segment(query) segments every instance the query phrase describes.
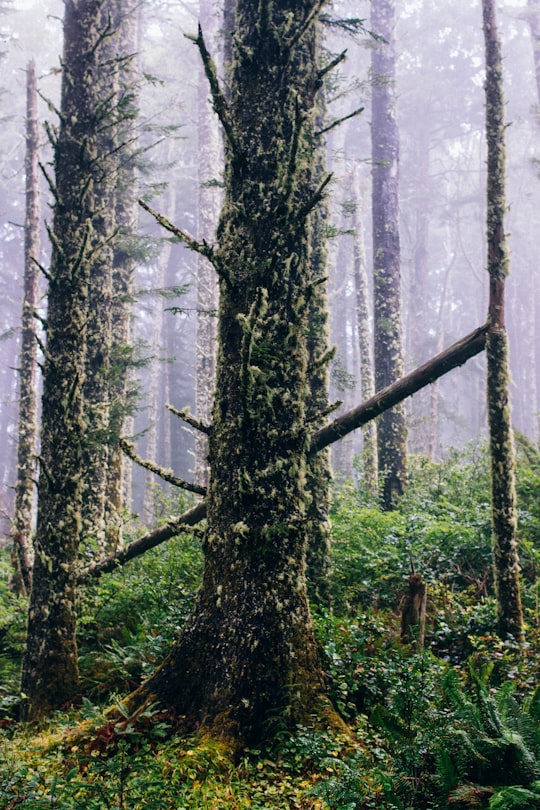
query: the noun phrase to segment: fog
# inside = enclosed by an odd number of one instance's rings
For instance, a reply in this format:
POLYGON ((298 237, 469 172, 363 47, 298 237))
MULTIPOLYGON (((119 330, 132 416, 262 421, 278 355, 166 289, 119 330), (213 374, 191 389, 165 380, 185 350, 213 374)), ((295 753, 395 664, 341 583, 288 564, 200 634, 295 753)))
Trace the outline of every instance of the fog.
MULTIPOLYGON (((398 3, 396 92, 400 147, 399 191, 404 364, 408 372, 486 321, 488 291, 485 249, 486 190, 483 75, 482 5, 460 0, 443 7, 434 0, 398 3)), ((25 178, 25 65, 34 57, 39 78, 40 118, 54 124, 59 94, 63 3, 58 0, 14 0, 0 17, 3 56, 0 86, 0 270, 3 294, 0 301, 0 509, 8 534, 16 475, 18 360, 22 299, 25 178)), ((133 427, 139 453, 187 478, 193 475, 195 446, 192 431, 164 407, 195 409, 197 318, 213 318, 213 313, 197 313, 197 262, 183 246, 171 243, 151 218, 141 212, 139 232, 146 243, 137 267, 133 330, 139 357, 147 360, 137 371, 140 392, 133 427)), ((195 32, 199 17, 211 27, 214 4, 144 0, 139 60, 145 76, 140 93, 140 139, 145 148, 139 181, 141 194, 178 226, 196 235, 202 218, 197 208, 200 187, 221 181, 221 166, 205 167, 204 140, 200 136, 201 70, 197 48, 183 34, 195 32)), ((525 2, 498 3, 507 108, 507 229, 510 235, 510 276, 507 286, 507 320, 511 350, 513 422, 516 430, 537 442, 540 374, 539 340, 540 304, 537 247, 540 206, 539 99, 531 34, 525 2)), ((329 123, 363 106, 364 111, 326 133, 327 163, 334 176, 329 191, 328 265, 331 340, 338 348, 332 371, 332 400, 343 399, 345 409, 361 402, 353 254, 355 231, 364 243, 368 280, 371 276, 371 182, 370 55, 377 42, 366 32, 352 35, 338 25, 325 27, 325 46, 333 56, 347 48, 347 58, 333 74, 325 93, 329 123)), ((486 440, 485 361, 480 355, 408 401, 409 451, 441 458, 446 449, 486 440)), ((169 490, 141 470, 134 474, 132 508, 149 524, 157 505, 169 490)), ((332 451, 336 476, 358 478, 362 440, 359 433, 332 451)), ((340 0, 330 12, 334 18, 365 17, 369 29, 369 3, 340 0)), ((43 220, 51 220, 50 195, 43 179, 41 191, 43 220)), ((46 269, 50 250, 43 222, 40 262, 46 269)), ((43 128, 41 160, 46 167, 52 156, 43 128)), ((43 277, 40 315, 46 315, 46 281, 43 277)), ((221 61, 219 41, 211 43, 217 62, 221 61)))

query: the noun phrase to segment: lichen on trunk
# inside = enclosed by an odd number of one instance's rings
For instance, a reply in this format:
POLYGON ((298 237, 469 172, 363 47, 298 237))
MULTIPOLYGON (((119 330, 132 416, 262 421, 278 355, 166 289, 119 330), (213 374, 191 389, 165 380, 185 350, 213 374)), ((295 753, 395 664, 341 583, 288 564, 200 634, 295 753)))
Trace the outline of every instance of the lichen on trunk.
POLYGON ((490 440, 494 576, 497 601, 497 618, 499 634, 503 637, 511 636, 518 640, 523 638, 523 619, 520 590, 517 538, 517 517, 515 479, 515 454, 510 412, 508 342, 505 321, 505 280, 509 270, 509 260, 504 227, 504 217, 506 208, 505 189, 505 133, 502 61, 495 14, 494 0, 483 0, 483 12, 486 58, 486 135, 488 151, 487 170, 487 243, 489 287, 488 333, 486 342, 488 415, 490 440))
POLYGON ((83 400, 89 286, 92 260, 95 249, 93 221, 95 214, 94 188, 102 168, 99 163, 97 129, 99 125, 100 85, 95 80, 99 70, 101 32, 99 23, 102 0, 65 2, 63 72, 60 125, 57 134, 51 131, 54 148, 55 182, 50 181, 55 197, 54 218, 51 230, 52 252, 49 281, 42 405, 42 423, 37 525, 34 543, 35 558, 22 677, 23 716, 35 719, 71 699, 77 688, 78 676, 76 634, 76 610, 78 549, 82 524, 82 469, 85 426, 83 400))
POLYGON ((238 1, 229 104, 214 88, 214 103, 219 112, 227 138, 225 197, 213 259, 220 281, 216 396, 209 442, 208 526, 204 541, 205 564, 202 583, 191 618, 168 659, 129 702, 155 697, 217 731, 227 732, 243 743, 262 738, 277 715, 293 723, 321 712, 339 722, 326 700, 307 602, 305 569, 306 541, 306 454, 309 442, 306 413, 308 382, 308 309, 313 290, 308 264, 310 213, 322 195, 312 174, 314 105, 319 82, 316 60, 317 13, 324 3, 313 0, 279 0, 257 9, 247 0, 238 1))

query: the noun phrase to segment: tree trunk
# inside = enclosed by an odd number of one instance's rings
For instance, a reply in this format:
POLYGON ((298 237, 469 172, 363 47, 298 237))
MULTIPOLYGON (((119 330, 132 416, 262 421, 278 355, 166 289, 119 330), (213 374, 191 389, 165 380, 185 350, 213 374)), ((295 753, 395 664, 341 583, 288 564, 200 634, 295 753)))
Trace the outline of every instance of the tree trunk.
POLYGON ((118 138, 124 145, 116 179, 115 209, 114 214, 117 232, 113 247, 112 290, 112 320, 111 369, 109 384, 110 407, 109 414, 109 455, 106 506, 106 536, 108 549, 117 548, 121 543, 121 529, 124 510, 131 507, 131 464, 124 464, 123 455, 118 444, 118 438, 123 435, 132 435, 133 388, 130 373, 132 363, 131 332, 131 318, 138 217, 136 156, 138 147, 137 132, 137 112, 139 77, 139 68, 136 54, 139 46, 141 3, 137 0, 114 0, 111 4, 117 31, 116 46, 119 63, 119 89, 124 106, 129 101, 118 138))
MULTIPOLYGON (((354 270, 356 301, 356 309, 360 362, 361 393, 363 401, 369 400, 375 393, 375 389, 372 347, 372 337, 370 325, 368 278, 367 273, 364 239, 362 208, 362 202, 358 169, 355 167, 353 174, 354 181, 353 196, 355 202, 354 225, 354 270)), ((363 482, 369 492, 376 496, 378 492, 378 470, 377 429, 373 420, 366 424, 363 430, 363 441, 362 464, 363 482)))
MULTIPOLYGON (((109 453, 108 431, 110 420, 110 399, 109 395, 112 335, 112 304, 113 292, 112 275, 113 253, 112 241, 115 229, 115 192, 117 141, 117 130, 110 126, 100 128, 97 145, 101 171, 94 188, 95 210, 92 223, 93 229, 95 258, 92 263, 88 299, 88 319, 86 327, 86 362, 83 392, 85 416, 85 436, 83 462, 81 473, 83 482, 82 515, 82 538, 87 548, 103 550, 107 548, 105 527, 109 453)), ((93 80, 100 85, 103 109, 102 115, 111 122, 120 116, 119 103, 120 98, 117 53, 117 20, 109 10, 108 3, 101 4, 99 26, 107 35, 100 50, 99 74, 93 80)))
POLYGON ((40 214, 38 174, 39 132, 37 112, 37 87, 35 64, 32 60, 27 67, 27 118, 25 170, 26 174, 26 197, 23 294, 21 347, 19 365, 19 417, 15 509, 13 525, 13 586, 15 591, 22 595, 29 594, 31 585, 33 512, 35 499, 37 414, 37 346, 35 313, 38 301, 39 289, 38 261, 40 250, 40 214))
MULTIPOLYGON (((215 381, 216 347, 216 317, 218 302, 218 288, 216 271, 205 257, 197 256, 197 326, 196 349, 196 412, 198 420, 205 424, 210 423, 215 381)), ((198 101, 199 128, 198 163, 198 238, 212 243, 219 215, 220 197, 217 184, 222 164, 222 151, 218 123, 210 108, 208 100, 209 91, 207 78, 201 68, 199 78, 198 101)), ((213 51, 217 47, 220 25, 213 3, 201 3, 201 24, 206 40, 213 51)), ((208 445, 206 433, 198 431, 195 436, 195 482, 205 486, 208 481, 207 455, 208 445)))
MULTIPOLYGON (((371 28, 386 40, 373 49, 372 56, 373 89, 372 94, 372 179, 374 303, 374 342, 375 379, 377 390, 382 389, 398 379, 403 374, 400 275, 400 255, 398 199, 399 141, 396 117, 394 28, 395 22, 395 0, 373 0, 371 7, 371 28)), ((381 478, 381 501, 384 509, 392 509, 405 486, 407 466, 406 447, 406 432, 404 408, 399 407, 385 413, 378 422, 378 448, 379 474, 381 478)))
MULTIPOLYGON (((316 60, 317 12, 323 4, 312 0, 278 0, 255 5, 249 0, 238 0, 235 51, 232 67, 230 105, 216 86, 213 66, 207 60, 206 69, 214 87, 214 101, 227 135, 226 194, 218 231, 219 245, 212 258, 220 279, 217 385, 209 447, 210 480, 207 511, 208 526, 204 542, 205 564, 201 587, 192 613, 180 640, 162 666, 131 699, 131 704, 153 697, 213 729, 233 736, 238 741, 252 743, 270 733, 271 719, 294 723, 314 714, 339 721, 327 703, 308 609, 305 574, 306 452, 310 440, 305 425, 308 372, 307 333, 309 297, 314 293, 308 268, 309 214, 322 196, 312 177, 312 123, 318 79, 316 60)), ((198 43, 204 56, 206 50, 199 34, 198 43)))
MULTIPOLYGON (((328 300, 326 279, 327 267, 326 233, 328 218, 328 208, 324 201, 314 213, 312 223, 309 266, 313 285, 313 290, 309 303, 307 340, 309 376, 309 395, 306 407, 306 418, 310 420, 313 428, 322 427, 328 407, 329 367, 328 300)), ((309 494, 306 513, 308 542, 306 556, 308 593, 311 600, 318 606, 330 607, 329 583, 331 528, 329 519, 331 474, 330 451, 326 449, 310 459, 307 469, 306 487, 309 494)), ((325 172, 325 144, 319 143, 315 155, 317 175, 321 181, 325 172)), ((317 128, 322 130, 325 108, 321 95, 318 106, 317 128)))
POLYGON ((488 154, 487 227, 488 268, 490 284, 488 330, 486 346, 488 415, 490 439, 494 570, 497 601, 498 632, 503 637, 511 636, 518 640, 523 636, 523 619, 521 603, 517 543, 517 516, 515 482, 515 454, 510 414, 508 352, 508 341, 505 323, 505 281, 509 271, 509 261, 504 228, 504 216, 506 208, 505 189, 505 135, 502 61, 493 0, 483 0, 483 13, 486 56, 486 127, 488 154))
POLYGON ((60 126, 54 145, 55 154, 54 219, 51 233, 52 253, 49 284, 42 408, 42 430, 37 527, 34 545, 35 557, 26 646, 22 670, 23 716, 35 718, 62 704, 76 693, 78 679, 76 635, 76 592, 78 551, 81 527, 83 449, 85 428, 83 406, 88 295, 95 242, 93 223, 95 212, 94 184, 100 181, 102 168, 98 159, 97 128, 102 125, 98 76, 100 64, 100 0, 69 0, 65 3, 63 73, 60 126))

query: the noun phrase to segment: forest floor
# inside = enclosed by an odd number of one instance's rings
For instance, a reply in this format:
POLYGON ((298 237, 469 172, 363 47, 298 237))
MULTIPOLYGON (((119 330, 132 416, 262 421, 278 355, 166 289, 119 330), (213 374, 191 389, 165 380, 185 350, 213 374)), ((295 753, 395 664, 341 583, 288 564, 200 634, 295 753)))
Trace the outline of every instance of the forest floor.
POLYGON ((41 726, 22 726, 15 721, 18 699, 18 674, 24 637, 25 602, 9 590, 9 555, 0 552, 0 809, 115 810, 156 810, 297 808, 301 810, 405 810, 533 810, 540 807, 540 640, 538 559, 540 544, 540 451, 529 449, 519 462, 520 536, 526 635, 525 646, 497 638, 490 556, 489 486, 485 452, 452 453, 441 465, 416 459, 408 494, 397 512, 383 513, 358 486, 336 486, 332 515, 333 537, 331 582, 332 611, 313 605, 315 629, 331 698, 348 724, 350 733, 341 737, 313 723, 279 729, 268 742, 233 759, 224 741, 185 732, 180 719, 152 707, 132 717, 123 714, 120 699, 151 672, 181 628, 190 609, 201 569, 201 554, 197 538, 177 539, 145 555, 144 567, 137 560, 86 588, 81 601, 79 629, 81 691, 74 703, 41 726), (412 560, 428 586, 425 649, 400 641, 400 610, 406 590, 412 560), (105 710, 109 706, 117 707, 114 724, 105 710))

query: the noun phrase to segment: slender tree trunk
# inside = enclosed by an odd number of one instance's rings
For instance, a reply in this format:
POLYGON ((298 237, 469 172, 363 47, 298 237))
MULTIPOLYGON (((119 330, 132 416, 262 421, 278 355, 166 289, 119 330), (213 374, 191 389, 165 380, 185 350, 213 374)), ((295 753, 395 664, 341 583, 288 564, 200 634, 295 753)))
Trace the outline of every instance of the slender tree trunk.
POLYGON ((516 529, 517 517, 515 482, 515 455, 510 413, 508 353, 508 341, 505 323, 505 281, 509 271, 509 261, 504 228, 504 217, 506 208, 505 189, 505 133, 502 61, 496 21, 494 0, 483 0, 483 13, 486 56, 486 123, 488 154, 487 218, 488 268, 490 283, 489 310, 489 330, 486 341, 488 414, 490 438, 494 569, 497 600, 498 632, 503 637, 512 636, 519 641, 523 634, 523 619, 521 603, 516 529))
MULTIPOLYGON (((130 704, 155 697, 218 732, 231 734, 238 742, 254 742, 270 732, 269 722, 278 715, 293 724, 314 714, 339 722, 327 703, 308 609, 305 574, 306 451, 310 439, 305 427, 305 403, 308 378, 307 326, 309 297, 314 292, 308 265, 308 216, 321 197, 312 177, 312 126, 318 78, 315 49, 318 3, 313 0, 277 0, 256 6, 249 0, 237 3, 236 40, 229 105, 215 87, 214 72, 207 61, 207 71, 214 84, 214 100, 227 136, 226 196, 218 230, 219 245, 212 258, 220 278, 219 345, 216 394, 209 450, 210 475, 203 579, 192 614, 179 641, 164 664, 131 699, 130 704)), ((206 53, 199 35, 198 45, 206 53)))
POLYGON ((18 593, 24 595, 30 592, 32 564, 32 541, 36 463, 37 415, 37 347, 35 311, 37 307, 39 291, 39 277, 37 263, 40 251, 40 214, 38 173, 39 133, 37 110, 37 84, 34 61, 27 65, 27 118, 25 171, 26 175, 26 197, 23 299, 20 360, 19 365, 19 413, 17 475, 13 529, 13 588, 18 593))
POLYGON ((138 147, 137 114, 139 80, 139 66, 136 54, 139 48, 141 0, 110 0, 117 31, 116 37, 119 77, 119 93, 125 108, 125 99, 130 99, 117 136, 123 146, 116 176, 116 192, 114 200, 114 213, 117 236, 113 244, 112 293, 111 321, 112 327, 111 360, 109 386, 110 407, 109 414, 109 455, 106 506, 106 526, 107 546, 114 549, 121 544, 121 530, 124 509, 131 507, 131 464, 124 464, 123 455, 118 444, 118 437, 133 434, 132 416, 134 388, 131 377, 133 357, 131 328, 133 287, 137 241, 136 233, 138 217, 136 156, 138 147))
MULTIPOLYGON (((362 212, 362 201, 358 169, 355 167, 353 175, 355 208, 354 221, 354 269, 356 300, 356 309, 360 362, 361 395, 364 402, 369 399, 375 394, 375 389, 369 305, 369 292, 364 240, 364 226, 362 212)), ((364 483, 368 491, 375 496, 378 492, 378 460, 376 423, 372 420, 363 427, 363 442, 362 465, 364 483)))
MULTIPOLYGON (((327 243, 326 232, 328 220, 328 206, 323 202, 314 213, 312 225, 309 263, 314 287, 309 303, 308 318, 308 336, 307 340, 309 376, 309 395, 306 407, 306 418, 311 420, 312 427, 321 427, 325 420, 324 414, 329 404, 329 371, 328 354, 329 350, 328 301, 326 277, 327 269, 327 243)), ((306 487, 309 494, 306 513, 308 542, 307 549, 307 580, 309 597, 318 606, 330 607, 329 585, 331 526, 329 521, 331 472, 330 451, 326 450, 309 460, 307 470, 306 487)), ((325 174, 325 145, 321 143, 317 147, 316 160, 316 172, 321 180, 325 174)), ((322 128, 325 109, 323 101, 319 98, 318 130, 322 128)))
MULTIPOLYGON (((197 256, 197 326, 196 349, 196 411, 198 420, 208 425, 211 418, 215 380, 216 346, 216 320, 218 301, 217 273, 205 257, 197 256)), ((198 203, 198 238, 212 243, 219 216, 220 196, 217 183, 222 165, 222 152, 218 122, 211 110, 208 100, 209 91, 208 82, 201 67, 199 78, 198 101, 199 128, 198 167, 199 178, 198 203)), ((207 42, 213 51, 217 49, 220 21, 210 0, 201 4, 200 16, 202 28, 207 42)), ((208 480, 207 456, 208 446, 206 433, 197 432, 195 438, 195 482, 206 486, 208 480)))
MULTIPOLYGON (((395 0, 373 0, 371 7, 371 28, 385 39, 372 53, 373 88, 372 93, 372 168, 373 187, 372 198, 373 232, 374 310, 374 342, 375 378, 377 390, 382 389, 398 379, 403 374, 400 275, 400 254, 398 200, 399 140, 396 117, 394 28, 395 22, 395 0)), ((382 506, 387 509, 393 508, 405 485, 407 468, 405 415, 404 408, 398 407, 386 412, 378 422, 378 450, 382 506)))
MULTIPOLYGON (((95 202, 93 221, 95 259, 92 263, 88 299, 88 319, 86 327, 86 365, 83 392, 85 415, 85 435, 83 463, 81 473, 83 481, 82 516, 82 539, 89 548, 104 550, 107 546, 105 527, 109 457, 110 389, 113 284, 112 279, 113 253, 112 241, 115 228, 115 195, 117 140, 117 130, 110 125, 100 129, 97 147, 100 156, 100 173, 94 188, 95 202)), ((102 47, 99 74, 94 80, 101 90, 102 115, 110 122, 119 117, 119 83, 116 47, 118 36, 117 21, 108 4, 101 3, 99 28, 107 33, 102 47)))
POLYGON ((101 101, 99 82, 95 81, 100 69, 100 0, 67 0, 65 4, 63 72, 60 127, 55 142, 54 220, 51 235, 53 248, 50 271, 42 407, 42 430, 37 527, 34 545, 35 557, 26 646, 22 673, 23 713, 25 717, 35 718, 62 704, 76 693, 78 678, 76 632, 77 565, 82 516, 82 475, 84 432, 83 390, 85 371, 86 327, 88 312, 88 290, 96 247, 93 225, 95 214, 94 184, 100 180, 97 128, 103 124, 99 114, 101 101))

